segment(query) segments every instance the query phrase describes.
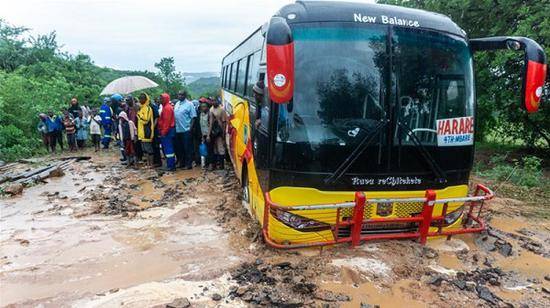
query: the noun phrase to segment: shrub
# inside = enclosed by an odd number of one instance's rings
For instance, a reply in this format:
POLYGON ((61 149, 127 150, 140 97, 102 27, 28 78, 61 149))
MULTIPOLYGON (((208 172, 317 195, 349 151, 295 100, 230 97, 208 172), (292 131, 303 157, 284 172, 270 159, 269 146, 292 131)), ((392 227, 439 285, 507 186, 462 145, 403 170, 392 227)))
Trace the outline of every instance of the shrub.
POLYGON ((532 187, 543 185, 545 180, 543 177, 542 164, 542 159, 534 156, 523 156, 520 161, 513 159, 510 164, 507 160, 507 155, 501 155, 497 154, 490 158, 488 165, 482 166, 480 164, 476 165, 476 173, 481 176, 497 181, 503 182, 508 181, 517 185, 531 188, 532 187))

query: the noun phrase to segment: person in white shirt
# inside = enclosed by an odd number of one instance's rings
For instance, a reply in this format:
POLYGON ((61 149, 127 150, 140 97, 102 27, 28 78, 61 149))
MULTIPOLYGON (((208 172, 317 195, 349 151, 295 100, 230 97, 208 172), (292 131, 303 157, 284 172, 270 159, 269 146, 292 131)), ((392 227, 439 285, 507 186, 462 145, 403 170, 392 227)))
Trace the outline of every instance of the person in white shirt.
POLYGON ((100 149, 100 142, 102 133, 101 132, 101 118, 98 114, 97 109, 93 109, 91 113, 91 119, 89 127, 90 127, 90 133, 92 141, 93 144, 95 148, 95 152, 98 152, 100 149))

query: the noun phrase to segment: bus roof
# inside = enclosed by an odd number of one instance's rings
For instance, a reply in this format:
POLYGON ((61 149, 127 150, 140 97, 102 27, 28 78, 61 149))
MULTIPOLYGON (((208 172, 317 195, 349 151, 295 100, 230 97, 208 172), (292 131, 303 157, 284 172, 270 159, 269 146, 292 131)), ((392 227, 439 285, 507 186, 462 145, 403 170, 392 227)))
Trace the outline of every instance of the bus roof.
MULTIPOLYGON (((445 32, 457 35, 462 37, 466 37, 466 33, 447 16, 437 13, 422 10, 390 5, 367 3, 332 1, 305 1, 299 0, 294 3, 283 7, 274 15, 285 18, 289 24, 312 22, 352 22, 393 25, 414 28, 422 28, 445 32), (288 18, 291 13, 295 15, 293 19, 288 18)), ((244 40, 223 57, 222 62, 236 50, 249 40, 262 29, 258 28, 244 40)))
POLYGON ((412 28, 426 28, 449 33, 465 37, 465 32, 448 17, 444 15, 427 11, 396 6, 370 3, 343 2, 337 1, 296 1, 296 3, 287 5, 280 9, 276 16, 280 16, 286 18, 289 24, 307 22, 329 22, 334 21, 382 24, 409 27, 412 28))

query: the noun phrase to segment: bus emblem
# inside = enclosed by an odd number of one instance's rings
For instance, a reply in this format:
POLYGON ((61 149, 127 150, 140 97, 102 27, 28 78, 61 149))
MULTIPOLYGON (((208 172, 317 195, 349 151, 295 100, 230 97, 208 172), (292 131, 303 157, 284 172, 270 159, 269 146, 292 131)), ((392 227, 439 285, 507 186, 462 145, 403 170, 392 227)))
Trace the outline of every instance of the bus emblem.
POLYGON ((392 212, 393 204, 391 203, 378 203, 376 213, 379 216, 389 216, 392 212))
POLYGON ((276 74, 273 79, 274 84, 278 87, 283 87, 286 83, 286 77, 282 74, 276 74))

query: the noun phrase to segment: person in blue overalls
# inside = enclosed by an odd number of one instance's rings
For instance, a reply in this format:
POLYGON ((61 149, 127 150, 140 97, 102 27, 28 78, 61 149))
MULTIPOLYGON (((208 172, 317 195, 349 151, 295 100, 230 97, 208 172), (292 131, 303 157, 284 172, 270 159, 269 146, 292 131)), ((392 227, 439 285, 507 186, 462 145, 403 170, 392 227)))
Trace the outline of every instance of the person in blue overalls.
POLYGON ((101 118, 101 124, 103 128, 103 136, 101 142, 103 145, 103 149, 108 149, 112 136, 113 121, 112 120, 113 112, 110 106, 110 98, 104 98, 103 103, 100 108, 99 114, 101 118))
POLYGON ((112 139, 116 140, 116 144, 120 149, 121 156, 120 161, 124 164, 126 164, 127 160, 124 149, 124 144, 121 140, 120 136, 118 136, 119 126, 119 121, 118 116, 122 110, 123 96, 117 93, 116 93, 111 96, 110 100, 111 104, 110 106, 113 113, 113 119, 112 117, 113 127, 113 134, 112 139))
POLYGON ((113 129, 113 134, 112 138, 118 140, 118 116, 121 111, 121 104, 123 100, 123 96, 120 94, 116 93, 111 96, 110 101, 110 106, 112 111, 113 117, 112 115, 113 129))

